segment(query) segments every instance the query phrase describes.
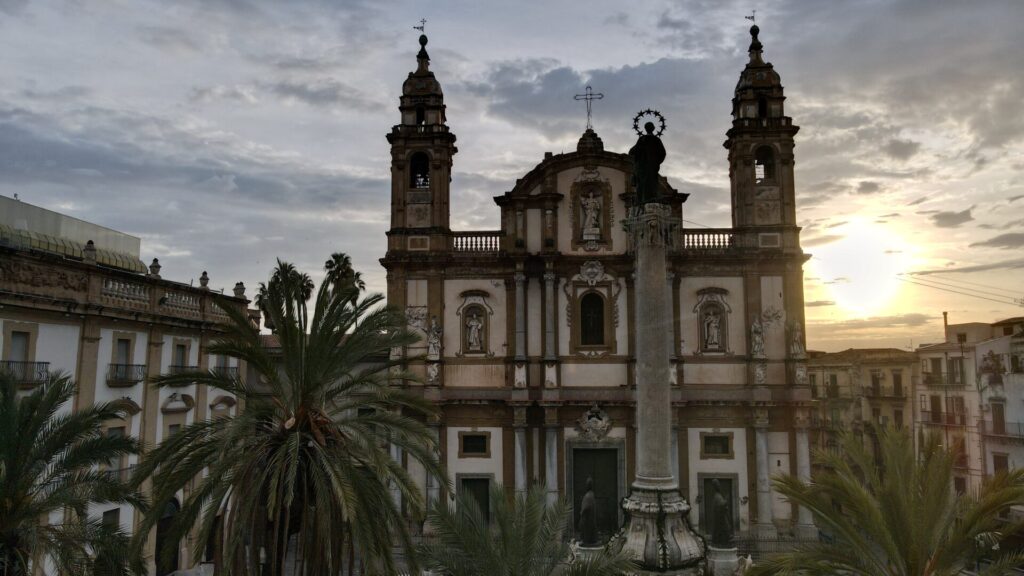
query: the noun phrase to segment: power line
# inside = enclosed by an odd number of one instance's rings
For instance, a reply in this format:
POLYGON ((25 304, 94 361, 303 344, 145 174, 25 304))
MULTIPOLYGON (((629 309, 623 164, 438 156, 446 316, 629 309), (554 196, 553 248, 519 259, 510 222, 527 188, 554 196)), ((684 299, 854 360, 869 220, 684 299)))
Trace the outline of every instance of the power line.
MULTIPOLYGON (((1014 295, 1020 293, 1019 291, 1014 291, 997 287, 991 285, 964 280, 948 278, 943 278, 944 281, 950 282, 959 283, 982 287, 1009 293, 1014 295)), ((949 274, 952 272, 935 272, 927 275, 938 274, 949 274)), ((919 276, 915 273, 908 273, 908 275, 919 276)))
POLYGON ((963 292, 919 282, 898 276, 897 279, 905 282, 948 292, 972 297, 1003 304, 1007 304, 1015 306, 1019 306, 1022 305, 1018 302, 1004 300, 1000 300, 967 292, 963 292))
MULTIPOLYGON (((980 293, 1002 298, 1012 298, 1012 295, 1002 294, 987 291, 974 288, 970 288, 963 286, 934 279, 930 279, 918 278, 918 280, 941 285, 953 288, 965 290, 972 290, 980 293)), ((980 283, 976 285, 982 286, 980 283)))

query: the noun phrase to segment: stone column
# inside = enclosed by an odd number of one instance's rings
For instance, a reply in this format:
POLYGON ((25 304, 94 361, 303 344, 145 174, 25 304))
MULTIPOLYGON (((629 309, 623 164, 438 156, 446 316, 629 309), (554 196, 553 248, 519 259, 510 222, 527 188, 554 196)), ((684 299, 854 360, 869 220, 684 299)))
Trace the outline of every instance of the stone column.
MULTIPOLYGON (((425 466, 425 481, 427 501, 428 505, 439 500, 440 496, 439 483, 439 479, 434 476, 425 466)), ((440 443, 440 422, 436 417, 431 419, 429 426, 430 435, 435 443, 438 447, 440 443)), ((445 464, 442 461, 442 466, 445 464)))
POLYGON ((548 505, 557 502, 559 496, 558 481, 558 434, 557 407, 545 407, 545 480, 548 505))
POLYGON ((556 277, 555 273, 549 271, 544 274, 545 290, 545 361, 553 361, 557 359, 557 345, 555 333, 555 326, 557 319, 555 309, 555 291, 556 277))
POLYGON ((526 359, 526 318, 525 314, 526 302, 526 275, 518 270, 514 275, 515 289, 515 360, 522 361, 526 359))
POLYGON ((526 415, 526 407, 514 407, 514 479, 516 492, 520 494, 526 492, 527 486, 526 415))
MULTIPOLYGON (((390 488, 395 505, 400 509, 402 504, 402 495, 397 483, 392 482, 390 488)), ((395 444, 391 444, 390 450, 393 460, 401 466, 402 464, 402 452, 401 447, 395 444)))
POLYGON ((629 519, 625 532, 624 550, 636 559, 644 571, 667 572, 675 574, 694 573, 704 556, 704 546, 688 526, 687 517, 690 507, 680 494, 672 470, 670 359, 669 345, 664 341, 673 328, 666 276, 666 258, 674 237, 676 226, 667 205, 653 203, 631 209, 626 226, 635 255, 636 363, 636 477, 629 496, 622 504, 629 519))
MULTIPOLYGON (((803 483, 809 483, 811 479, 811 469, 808 434, 808 420, 806 410, 800 410, 795 420, 797 476, 803 483)), ((801 506, 798 509, 798 516, 796 528, 797 537, 803 539, 818 540, 818 530, 813 521, 813 515, 809 509, 801 506)))
POLYGON ((758 537, 767 538, 773 538, 777 536, 777 532, 773 522, 772 511, 771 489, 769 475, 769 462, 767 437, 768 419, 768 411, 764 408, 755 409, 755 438, 756 460, 757 512, 754 530, 758 537))

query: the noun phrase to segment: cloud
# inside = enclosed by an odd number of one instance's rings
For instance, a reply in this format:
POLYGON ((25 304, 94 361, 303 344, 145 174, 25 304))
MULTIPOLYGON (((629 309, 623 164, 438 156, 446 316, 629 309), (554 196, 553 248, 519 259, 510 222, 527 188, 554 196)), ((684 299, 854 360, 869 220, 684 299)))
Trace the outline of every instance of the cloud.
POLYGON ((861 194, 870 194, 880 191, 880 186, 877 182, 869 181, 861 181, 857 187, 857 192, 861 194))
POLYGON ((193 102, 207 103, 219 100, 224 100, 249 103, 251 104, 256 103, 258 99, 253 88, 239 85, 240 86, 219 86, 201 87, 193 88, 189 97, 193 102))
POLYGON ((910 140, 893 139, 889 140, 882 148, 882 151, 891 157, 897 160, 907 160, 919 152, 921 143, 910 140))
POLYGON ((805 302, 805 307, 826 307, 835 305, 835 301, 827 300, 815 300, 811 301, 805 302))
POLYGON ((963 273, 982 272, 994 270, 1024 270, 1024 258, 1014 258, 1012 259, 1004 260, 981 264, 958 267, 951 267, 940 269, 933 269, 910 272, 907 274, 916 275, 927 275, 943 273, 963 273))
POLYGON ((974 219, 971 214, 973 207, 959 212, 943 211, 934 213, 930 217, 934 225, 941 228, 953 228, 959 226, 974 219))
POLYGON ((353 87, 331 78, 321 78, 313 80, 300 80, 296 79, 259 83, 260 88, 285 99, 299 101, 312 106, 329 108, 338 107, 348 107, 360 110, 371 111, 383 110, 384 105, 380 100, 372 98, 353 87))
POLYGON ((138 29, 139 36, 142 41, 155 47, 179 54, 197 54, 201 52, 202 48, 194 38, 183 30, 176 28, 157 26, 145 26, 138 29))
POLYGON ((898 328, 914 328, 928 325, 937 321, 934 317, 921 313, 908 313, 896 315, 849 319, 837 321, 825 320, 812 321, 818 326, 825 327, 834 332, 844 332, 898 328))
POLYGON ((1022 198, 1024 198, 1024 194, 1020 194, 1022 195, 1016 195, 1009 198, 1008 199, 1009 202, 1012 203, 1022 198))
POLYGON ((926 195, 925 197, 921 197, 908 203, 907 206, 914 206, 922 203, 929 199, 926 195))
POLYGON ((1002 234, 986 240, 969 244, 972 247, 987 247, 1010 248, 1019 248, 1024 247, 1024 233, 1009 233, 1002 234))
POLYGON ((846 238, 842 235, 823 235, 801 240, 801 244, 806 247, 811 247, 824 245, 846 238))

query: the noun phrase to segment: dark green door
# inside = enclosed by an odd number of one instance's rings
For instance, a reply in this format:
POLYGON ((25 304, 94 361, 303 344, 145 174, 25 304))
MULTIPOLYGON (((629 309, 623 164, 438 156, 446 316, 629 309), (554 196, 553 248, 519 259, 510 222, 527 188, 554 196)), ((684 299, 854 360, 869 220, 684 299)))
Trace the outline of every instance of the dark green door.
POLYGON ((702 479, 701 493, 700 524, 700 531, 707 536, 711 535, 716 518, 714 512, 714 496, 715 492, 712 482, 717 479, 719 490, 726 502, 726 508, 729 513, 729 522, 732 528, 732 532, 736 533, 736 504, 733 491, 733 479, 729 477, 714 478, 706 477, 702 479))
POLYGON ((476 501, 485 519, 489 520, 490 479, 486 478, 461 478, 461 486, 463 494, 470 496, 476 501))
POLYGON ((581 502, 586 492, 587 479, 592 478, 595 497, 597 535, 600 542, 606 542, 618 529, 618 461, 616 449, 601 449, 575 448, 573 452, 573 484, 572 488, 573 518, 572 534, 576 534, 579 526, 581 502))

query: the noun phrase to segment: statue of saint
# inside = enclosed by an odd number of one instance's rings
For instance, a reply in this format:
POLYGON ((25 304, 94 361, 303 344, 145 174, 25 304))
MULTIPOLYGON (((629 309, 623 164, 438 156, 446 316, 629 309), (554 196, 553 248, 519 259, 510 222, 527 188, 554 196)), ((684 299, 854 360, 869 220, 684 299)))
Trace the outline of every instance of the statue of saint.
POLYGON ((802 327, 800 321, 795 321, 792 326, 791 342, 790 347, 790 355, 795 358, 801 358, 805 356, 805 349, 803 343, 802 327))
POLYGON ((732 547, 733 537, 732 514, 731 508, 729 502, 721 492, 721 488, 718 479, 712 479, 711 483, 714 494, 711 497, 711 543, 717 548, 728 548, 732 547))
POLYGON ((592 477, 588 477, 586 483, 586 491, 581 501, 579 519, 577 530, 581 545, 586 546, 595 546, 599 544, 597 540, 596 511, 596 501, 593 489, 593 481, 592 477))
POLYGON ((763 326, 759 318, 755 316, 752 321, 750 330, 751 334, 751 356, 758 358, 762 358, 765 356, 764 341, 764 333, 763 326))
POLYGON ((721 346, 721 317, 717 309, 713 307, 706 312, 704 319, 705 337, 705 348, 711 350, 718 350, 721 346))
POLYGON ((636 192, 636 206, 642 206, 649 203, 660 201, 660 177, 659 172, 660 166, 666 157, 666 151, 659 137, 654 134, 655 125, 651 122, 644 124, 645 134, 638 137, 637 142, 628 152, 633 164, 633 181, 636 192))
POLYGON ((601 200, 598 194, 592 194, 594 195, 581 197, 580 201, 583 215, 582 222, 583 222, 581 230, 585 236, 593 230, 597 230, 599 235, 600 226, 600 214, 602 206, 601 200))
POLYGON ((442 329, 438 324, 436 316, 432 316, 427 336, 427 359, 432 360, 439 360, 441 351, 441 341, 442 329))
POLYGON ((469 350, 474 351, 480 351, 483 349, 482 334, 483 322, 475 312, 466 320, 467 338, 467 342, 469 350))

